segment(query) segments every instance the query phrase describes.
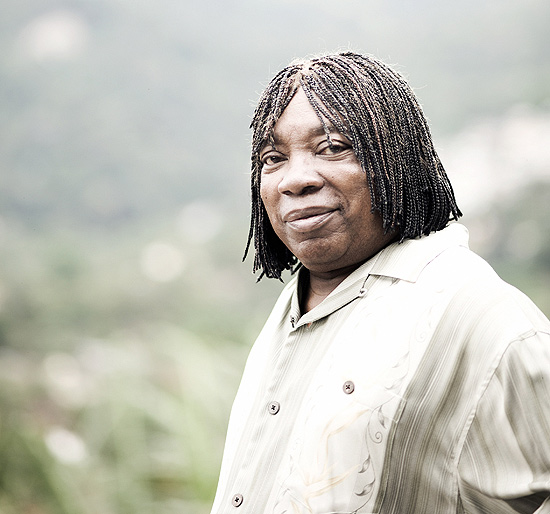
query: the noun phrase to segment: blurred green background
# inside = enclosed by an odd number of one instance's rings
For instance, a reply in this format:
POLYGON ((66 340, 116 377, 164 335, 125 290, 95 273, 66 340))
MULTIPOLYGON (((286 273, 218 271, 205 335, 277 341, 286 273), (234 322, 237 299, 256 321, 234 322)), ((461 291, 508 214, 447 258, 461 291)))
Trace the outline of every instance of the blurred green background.
POLYGON ((549 315, 550 257, 550 4, 545 0, 473 2, 326 0, 178 0, 4 0, 0 20, 0 425, 0 514, 207 514, 214 494, 229 409, 249 349, 282 285, 265 281, 255 284, 250 261, 241 263, 248 227, 249 121, 258 94, 271 76, 294 57, 342 48, 372 53, 401 70, 413 86, 429 118, 438 150, 452 180, 471 235, 471 244, 508 281, 525 291, 549 315))

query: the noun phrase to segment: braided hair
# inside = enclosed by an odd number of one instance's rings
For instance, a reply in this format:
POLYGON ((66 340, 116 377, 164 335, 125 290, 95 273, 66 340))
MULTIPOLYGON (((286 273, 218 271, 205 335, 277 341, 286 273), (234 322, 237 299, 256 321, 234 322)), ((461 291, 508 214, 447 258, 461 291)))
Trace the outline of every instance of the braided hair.
POLYGON ((294 62, 279 72, 271 81, 261 96, 252 120, 251 190, 252 202, 251 221, 245 258, 253 241, 255 252, 253 271, 261 270, 260 280, 263 276, 281 279, 282 272, 288 268, 292 273, 301 265, 296 258, 275 234, 260 196, 261 168, 260 151, 266 143, 272 143, 274 126, 298 89, 302 88, 325 131, 330 146, 330 126, 348 138, 366 176, 370 190, 372 211, 379 211, 385 231, 396 231, 400 242, 443 229, 451 219, 455 220, 462 215, 456 203, 452 187, 433 145, 429 128, 420 106, 407 82, 394 70, 375 58, 350 52, 345 52, 294 62))

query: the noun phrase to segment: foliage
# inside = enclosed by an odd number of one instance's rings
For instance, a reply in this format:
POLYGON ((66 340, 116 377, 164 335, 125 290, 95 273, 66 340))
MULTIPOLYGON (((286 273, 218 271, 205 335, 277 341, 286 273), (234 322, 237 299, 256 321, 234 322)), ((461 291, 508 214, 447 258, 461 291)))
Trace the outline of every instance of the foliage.
MULTIPOLYGON (((327 0, 280 1, 128 2, 121 0, 6 0, 0 20, 0 219, 0 513, 5 514, 79 514, 170 513, 203 514, 208 512, 215 487, 229 409, 249 347, 267 315, 282 284, 256 282, 250 274, 251 263, 240 263, 248 229, 248 127, 252 107, 262 83, 293 57, 348 45, 401 65, 420 95, 435 134, 449 133, 522 102, 541 109, 548 100, 548 2, 503 0, 497 4, 416 2, 412 4, 347 0, 341 6, 327 0)), ((481 216, 467 219, 475 249, 488 258, 502 276, 531 295, 549 314, 550 259, 548 233, 549 185, 543 182, 489 207, 481 216)))
POLYGON ((527 294, 547 316, 550 316, 550 297, 547 293, 550 289, 550 234, 548 230, 548 218, 550 214, 550 184, 546 182, 534 182, 519 190, 513 198, 503 201, 471 222, 471 228, 476 234, 473 244, 474 248, 484 255, 503 278, 527 294))
POLYGON ((3 413, 0 434, 0 509, 7 513, 111 513, 186 512, 200 514, 208 512, 223 443, 223 430, 237 379, 236 369, 241 365, 244 350, 234 344, 226 343, 213 347, 180 328, 157 324, 141 334, 122 334, 109 340, 84 340, 71 352, 50 353, 44 357, 5 350, 0 359, 0 401, 3 413))

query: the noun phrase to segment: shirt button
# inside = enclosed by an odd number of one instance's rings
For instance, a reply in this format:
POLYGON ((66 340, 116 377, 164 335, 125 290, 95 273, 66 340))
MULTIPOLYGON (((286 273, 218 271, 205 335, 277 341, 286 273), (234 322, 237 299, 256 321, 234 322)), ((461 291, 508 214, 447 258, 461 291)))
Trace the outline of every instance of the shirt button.
POLYGON ((273 401, 269 403, 268 410, 270 414, 275 415, 279 412, 280 408, 280 404, 278 402, 274 401, 273 401))
POLYGON ((242 505, 243 501, 243 496, 240 494, 235 494, 232 498, 232 505, 235 507, 239 507, 242 505))
POLYGON ((346 394, 350 394, 354 392, 355 386, 353 382, 351 381, 346 381, 343 386, 343 390, 346 394))

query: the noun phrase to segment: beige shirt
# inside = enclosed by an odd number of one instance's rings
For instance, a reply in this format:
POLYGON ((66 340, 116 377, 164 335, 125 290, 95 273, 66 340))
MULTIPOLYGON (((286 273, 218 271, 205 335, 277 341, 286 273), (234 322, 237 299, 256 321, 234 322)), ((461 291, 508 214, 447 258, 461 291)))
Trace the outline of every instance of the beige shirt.
POLYGON ((218 489, 212 512, 216 514, 367 513, 422 514, 493 513, 550 512, 550 323, 524 295, 501 280, 487 264, 467 248, 467 229, 454 223, 446 229, 423 238, 389 246, 352 273, 319 305, 301 317, 295 277, 284 290, 251 351, 231 415, 218 489))

